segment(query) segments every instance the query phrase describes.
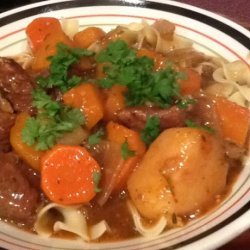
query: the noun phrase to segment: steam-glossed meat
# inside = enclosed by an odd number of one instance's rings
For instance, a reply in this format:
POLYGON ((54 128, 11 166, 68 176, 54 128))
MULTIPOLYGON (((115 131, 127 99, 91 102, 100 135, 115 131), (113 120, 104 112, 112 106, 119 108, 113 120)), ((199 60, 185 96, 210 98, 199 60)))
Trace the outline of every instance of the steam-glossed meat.
POLYGON ((189 119, 191 119, 196 123, 202 125, 207 125, 213 128, 217 131, 219 130, 219 126, 218 122, 217 113, 215 109, 214 100, 213 98, 209 96, 202 95, 197 97, 196 96, 197 103, 194 105, 193 106, 192 110, 190 110, 189 115, 190 116, 189 119))
POLYGON ((0 112, 0 152, 8 152, 10 149, 10 143, 9 139, 10 135, 10 130, 13 125, 14 125, 16 115, 14 114, 8 113, 1 111, 0 112))
POLYGON ((175 29, 175 25, 172 23, 168 21, 163 19, 159 19, 158 21, 157 19, 153 25, 154 28, 160 33, 162 37, 168 40, 172 40, 173 38, 174 33, 175 29))
POLYGON ((0 90, 5 98, 12 104, 14 111, 19 112, 26 111, 30 111, 31 109, 32 98, 31 93, 33 88, 33 84, 32 80, 27 72, 17 63, 13 59, 5 58, 0 58, 0 90))
POLYGON ((130 128, 140 130, 144 128, 146 121, 148 117, 153 116, 159 117, 160 121, 160 128, 162 129, 166 129, 168 128, 184 126, 185 124, 186 115, 186 111, 182 110, 175 106, 172 107, 167 109, 154 108, 146 107, 135 107, 127 108, 123 110, 118 113, 118 121, 130 128))
POLYGON ((92 78, 95 76, 96 64, 94 61, 94 59, 90 57, 84 57, 80 59, 78 63, 72 65, 70 69, 69 75, 71 76, 76 75, 80 77, 87 78, 92 78))
POLYGON ((21 171, 23 176, 27 179, 31 186, 35 188, 40 191, 41 187, 40 186, 41 180, 40 176, 40 172, 39 172, 35 170, 27 164, 26 163, 22 161, 18 166, 20 170, 21 171))
POLYGON ((32 187, 28 181, 24 176, 19 168, 20 164, 22 164, 14 153, 0 153, 1 164, 0 167, 0 216, 7 219, 14 220, 18 222, 27 223, 31 223, 36 210, 39 204, 39 194, 37 190, 32 187))

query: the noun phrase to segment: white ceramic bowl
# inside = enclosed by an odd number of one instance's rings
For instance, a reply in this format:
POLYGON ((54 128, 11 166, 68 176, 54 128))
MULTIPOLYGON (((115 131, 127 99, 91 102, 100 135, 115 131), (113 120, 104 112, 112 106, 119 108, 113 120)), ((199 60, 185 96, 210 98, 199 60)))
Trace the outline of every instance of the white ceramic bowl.
MULTIPOLYGON (((119 24, 126 24, 132 22, 140 22, 143 18, 150 22, 158 18, 163 18, 171 21, 176 24, 176 32, 181 35, 193 41, 197 49, 209 54, 217 54, 230 61, 241 60, 247 63, 250 46, 250 33, 246 29, 227 19, 210 12, 184 4, 178 3, 173 1, 161 0, 144 1, 136 0, 86 0, 82 1, 57 0, 38 3, 26 6, 0 14, 0 56, 13 55, 26 49, 26 39, 24 30, 27 24, 37 16, 53 16, 59 18, 78 18, 82 27, 93 25, 109 30, 119 24)), ((44 239, 38 236, 22 231, 0 221, 0 246, 10 249, 103 249, 111 250, 140 249, 198 249, 214 249, 235 237, 250 227, 250 160, 245 166, 235 184, 230 195, 218 207, 199 219, 194 220, 182 228, 168 231, 155 238, 139 238, 120 242, 99 244, 57 239, 44 239)))

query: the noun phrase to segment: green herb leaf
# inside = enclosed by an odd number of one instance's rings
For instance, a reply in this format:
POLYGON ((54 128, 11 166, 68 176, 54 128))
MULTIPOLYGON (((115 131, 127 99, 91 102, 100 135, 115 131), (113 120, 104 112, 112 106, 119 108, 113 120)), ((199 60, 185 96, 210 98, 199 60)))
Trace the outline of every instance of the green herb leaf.
POLYGON ((131 49, 123 40, 116 40, 108 45, 107 49, 102 51, 97 58, 97 62, 108 63, 104 68, 106 78, 99 80, 100 86, 104 88, 109 88, 118 83, 127 86, 128 90, 126 96, 126 101, 128 106, 142 105, 148 102, 154 103, 162 107, 165 107, 173 104, 175 99, 180 96, 179 85, 177 84, 177 80, 183 78, 183 74, 174 70, 171 64, 170 64, 163 70, 157 72, 153 72, 153 60, 145 56, 143 57, 137 57, 135 50, 131 49))
POLYGON ((188 127, 201 129, 206 130, 206 131, 211 133, 215 133, 215 129, 207 125, 199 125, 197 124, 193 121, 189 119, 185 121, 186 126, 188 127))
POLYGON ((75 48, 71 48, 64 44, 60 43, 57 46, 57 54, 54 56, 47 58, 51 61, 50 68, 50 76, 48 77, 38 77, 37 81, 40 87, 45 88, 50 88, 55 87, 59 88, 62 92, 64 92, 73 87, 77 85, 81 82, 81 78, 77 76, 73 76, 70 78, 68 78, 68 71, 71 65, 79 61, 80 58, 86 56, 93 56, 94 52, 85 49, 75 48))
POLYGON ((26 122, 25 126, 22 131, 22 141, 30 146, 35 145, 36 150, 46 150, 54 146, 57 140, 62 137, 65 133, 70 132, 77 128, 84 123, 84 117, 82 113, 79 109, 69 107, 52 100, 50 96, 47 95, 45 91, 39 89, 34 91, 33 92, 33 106, 37 108, 37 117, 30 117, 26 122))
POLYGON ((104 131, 102 127, 101 129, 100 129, 95 133, 89 136, 88 139, 88 144, 91 146, 93 146, 99 143, 101 139, 104 135, 104 131))
POLYGON ((36 141, 37 136, 38 138, 39 132, 39 127, 40 127, 39 123, 35 118, 31 117, 26 122, 25 128, 22 131, 22 141, 28 145, 28 146, 32 146, 36 141))
POLYGON ((97 171, 95 171, 94 170, 93 175, 94 189, 95 193, 101 192, 102 191, 100 187, 99 189, 99 185, 101 178, 101 173, 97 171))
POLYGON ((113 64, 128 64, 131 62, 133 62, 136 57, 136 55, 134 51, 130 49, 126 43, 122 40, 119 40, 119 39, 114 42, 111 42, 108 46, 106 50, 102 50, 98 56, 97 61, 100 62, 110 62, 113 64))
POLYGON ((34 91, 33 89, 32 96, 33 100, 32 105, 37 108, 40 113, 42 112, 46 112, 50 117, 54 117, 56 114, 60 109, 60 104, 57 102, 52 100, 50 96, 46 94, 47 93, 43 90, 39 89, 35 89, 34 91))
POLYGON ((127 140, 122 144, 121 149, 121 154, 123 159, 126 160, 130 157, 135 156, 135 151, 129 149, 129 146, 127 140))
POLYGON ((197 102, 197 100, 196 99, 188 98, 182 98, 177 104, 180 109, 187 109, 189 105, 196 104, 197 102))
POLYGON ((153 116, 149 117, 148 117, 144 128, 141 132, 141 139, 148 145, 149 145, 157 138, 160 133, 160 121, 159 117, 153 116))

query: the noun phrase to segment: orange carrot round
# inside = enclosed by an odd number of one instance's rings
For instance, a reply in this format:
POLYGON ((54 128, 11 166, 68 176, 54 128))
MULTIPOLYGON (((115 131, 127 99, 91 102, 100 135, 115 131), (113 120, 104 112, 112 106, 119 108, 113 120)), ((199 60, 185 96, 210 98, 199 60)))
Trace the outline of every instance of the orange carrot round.
POLYGON ((137 55, 138 57, 142 57, 145 56, 150 58, 153 59, 154 63, 154 70, 156 71, 164 69, 166 66, 166 58, 161 54, 155 51, 143 48, 137 51, 137 55))
POLYGON ((61 30, 61 26, 59 20, 55 18, 51 17, 40 17, 35 19, 27 26, 26 31, 30 45, 33 51, 36 51, 40 46, 41 45, 48 34, 55 32, 58 30, 61 30))
POLYGON ((57 145, 46 153, 41 160, 41 183, 42 189, 49 199, 54 202, 65 205, 71 205, 89 202, 96 194, 95 190, 96 184, 94 180, 95 179, 94 174, 100 174, 100 168, 98 164, 84 147, 76 146, 57 145))
POLYGON ((144 142, 142 141, 139 133, 120 124, 112 121, 109 121, 106 127, 107 137, 108 141, 112 141, 121 145, 127 140, 130 149, 136 152, 137 155, 142 155, 145 153, 146 149, 144 142))
POLYGON ((126 183, 130 175, 136 169, 138 165, 141 160, 142 157, 140 156, 133 156, 124 161, 122 168, 117 176, 116 181, 114 185, 114 191, 119 191, 123 188, 126 187, 126 183))
POLYGON ((44 151, 40 151, 36 150, 34 144, 33 146, 29 146, 22 141, 22 131, 29 117, 28 113, 21 113, 19 114, 18 114, 14 125, 11 129, 10 136, 10 141, 11 145, 15 151, 20 157, 22 159, 26 162, 33 168, 38 171, 40 171, 41 166, 40 165, 40 160, 43 155, 44 155, 44 151))
POLYGON ((63 95, 63 100, 65 104, 73 107, 80 108, 83 112, 86 118, 86 124, 85 124, 88 129, 90 129, 93 127, 103 118, 104 112, 102 99, 98 89, 94 84, 90 83, 86 82, 88 83, 81 84, 71 89, 63 95))
POLYGON ((180 90, 181 94, 183 95, 187 95, 196 93, 200 90, 201 86, 201 77, 197 72, 192 69, 188 68, 185 69, 181 71, 186 74, 187 78, 185 79, 179 80, 180 90))
POLYGON ((119 85, 115 84, 117 85, 113 85, 110 89, 107 90, 107 99, 105 100, 104 107, 104 116, 105 120, 109 121, 112 120, 116 120, 117 114, 118 112, 124 108, 125 108, 125 93, 127 89, 125 86, 119 85))
POLYGON ((119 190, 123 188, 126 184, 126 182, 129 176, 134 170, 137 166, 146 150, 145 144, 143 142, 140 137, 140 134, 137 132, 127 128, 124 126, 119 124, 112 121, 109 121, 106 127, 107 137, 107 138, 110 142, 114 142, 121 145, 127 140, 128 145, 130 150, 134 151, 136 155, 128 158, 123 163, 119 173, 117 174, 117 178, 113 188, 115 190, 119 190))
POLYGON ((57 52, 57 47, 58 43, 62 43, 71 47, 73 47, 73 43, 70 39, 63 31, 58 29, 47 35, 43 42, 35 52, 34 55, 34 59, 31 66, 32 70, 36 71, 40 71, 46 69, 50 66, 50 62, 47 57, 54 56, 57 52))
POLYGON ((232 142, 233 142, 242 147, 245 143, 247 138, 250 122, 250 114, 249 109, 241 106, 223 97, 217 97, 215 101, 215 105, 219 120, 220 127, 223 138, 232 142))
POLYGON ((105 36, 105 32, 101 29, 97 27, 89 27, 75 34, 75 35, 73 39, 77 46, 81 47, 82 48, 87 48, 93 43, 98 40, 100 40, 105 36))

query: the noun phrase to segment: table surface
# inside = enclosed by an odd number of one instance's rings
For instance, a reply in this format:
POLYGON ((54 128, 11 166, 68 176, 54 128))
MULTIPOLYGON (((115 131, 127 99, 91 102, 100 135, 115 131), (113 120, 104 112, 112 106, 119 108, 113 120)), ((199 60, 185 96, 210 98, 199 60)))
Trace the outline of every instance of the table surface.
MULTIPOLYGON (((212 11, 225 16, 244 26, 250 30, 250 0, 177 0, 180 2, 187 3, 199 7, 212 11)), ((218 249, 220 250, 250 250, 250 229, 238 237, 227 244, 218 249)), ((38 2, 40 0, 11 0, 5 1, 2 0, 0 4, 0 12, 22 5, 30 3, 38 2)))

